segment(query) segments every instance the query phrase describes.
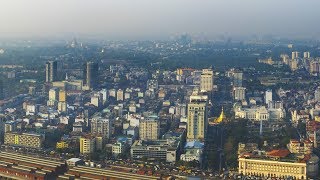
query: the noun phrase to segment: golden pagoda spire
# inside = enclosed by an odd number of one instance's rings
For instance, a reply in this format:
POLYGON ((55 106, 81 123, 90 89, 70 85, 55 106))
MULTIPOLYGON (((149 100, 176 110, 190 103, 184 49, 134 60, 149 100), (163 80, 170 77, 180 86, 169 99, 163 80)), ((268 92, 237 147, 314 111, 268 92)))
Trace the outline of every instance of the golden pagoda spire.
POLYGON ((221 123, 225 118, 223 106, 221 112, 221 113, 219 117, 215 120, 215 123, 221 123))

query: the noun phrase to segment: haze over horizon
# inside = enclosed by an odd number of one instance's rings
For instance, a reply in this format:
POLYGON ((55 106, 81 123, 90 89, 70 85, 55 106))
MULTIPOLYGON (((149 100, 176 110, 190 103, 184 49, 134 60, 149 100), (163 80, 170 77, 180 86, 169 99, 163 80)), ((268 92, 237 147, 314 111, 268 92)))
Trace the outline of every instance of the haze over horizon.
POLYGON ((263 1, 251 0, 240 0, 236 1, 228 0, 136 0, 44 0, 2 0, 0 6, 0 21, 2 25, 0 29, 0 37, 50 37, 67 35, 76 36, 84 35, 114 39, 153 39, 164 38, 177 33, 201 34, 207 37, 212 37, 222 35, 231 36, 272 35, 290 38, 313 38, 320 39, 320 29, 317 21, 320 16, 318 9, 320 6, 320 0, 314 0, 305 1, 297 0, 267 0, 263 1))

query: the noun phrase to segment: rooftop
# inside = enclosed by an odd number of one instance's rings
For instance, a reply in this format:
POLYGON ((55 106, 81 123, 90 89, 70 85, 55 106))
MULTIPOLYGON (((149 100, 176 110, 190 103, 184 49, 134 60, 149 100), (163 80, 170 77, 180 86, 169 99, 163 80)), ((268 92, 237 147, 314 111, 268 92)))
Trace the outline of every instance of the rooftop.
POLYGON ((249 152, 245 152, 240 154, 238 158, 255 159, 262 160, 266 160, 282 162, 300 163, 304 163, 306 162, 310 159, 310 155, 306 155, 302 158, 294 154, 291 154, 289 150, 285 149, 276 149, 268 152, 262 151, 255 151, 251 153, 249 152))
POLYGON ((191 142, 187 142, 185 146, 186 149, 189 148, 191 149, 192 148, 202 149, 204 147, 204 143, 203 143, 199 141, 189 141, 191 142))

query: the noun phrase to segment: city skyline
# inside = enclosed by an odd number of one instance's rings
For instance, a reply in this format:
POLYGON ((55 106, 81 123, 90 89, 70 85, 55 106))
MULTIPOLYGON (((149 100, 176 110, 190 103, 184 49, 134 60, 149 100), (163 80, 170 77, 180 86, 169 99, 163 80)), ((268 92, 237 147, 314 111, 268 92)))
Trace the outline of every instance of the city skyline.
POLYGON ((3 25, 0 29, 0 179, 117 179, 121 180, 208 179, 316 179, 320 177, 320 34, 317 23, 319 0, 270 0, 266 1, 248 0, 94 0, 27 0, 2 0, 0 7, 0 21, 3 25))

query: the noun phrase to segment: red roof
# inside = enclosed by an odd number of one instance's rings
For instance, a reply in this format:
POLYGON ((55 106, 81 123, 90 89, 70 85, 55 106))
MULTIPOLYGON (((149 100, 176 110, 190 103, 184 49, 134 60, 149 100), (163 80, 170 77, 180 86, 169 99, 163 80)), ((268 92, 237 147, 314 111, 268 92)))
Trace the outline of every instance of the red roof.
POLYGON ((267 155, 271 157, 285 157, 289 155, 290 153, 290 151, 286 149, 279 149, 277 150, 273 150, 269 152, 267 152, 267 155))

